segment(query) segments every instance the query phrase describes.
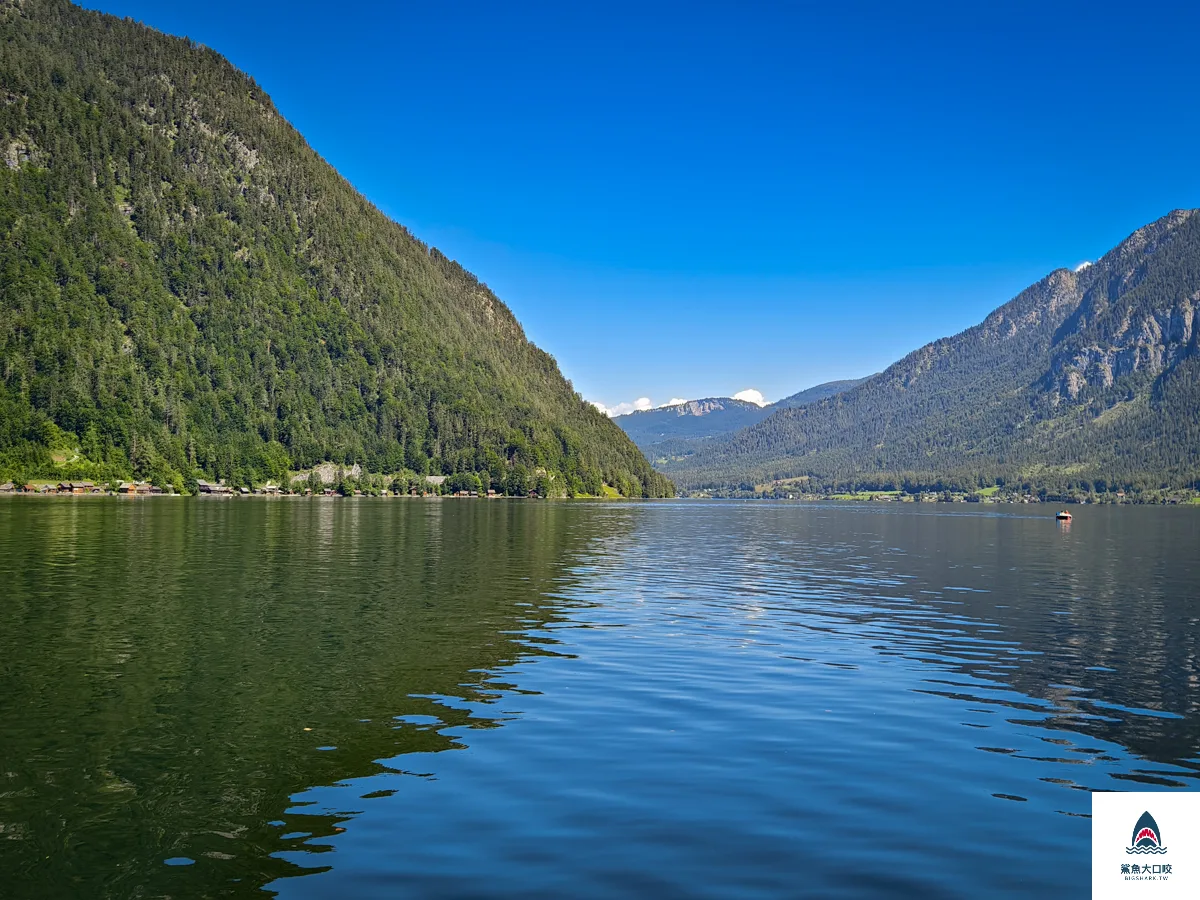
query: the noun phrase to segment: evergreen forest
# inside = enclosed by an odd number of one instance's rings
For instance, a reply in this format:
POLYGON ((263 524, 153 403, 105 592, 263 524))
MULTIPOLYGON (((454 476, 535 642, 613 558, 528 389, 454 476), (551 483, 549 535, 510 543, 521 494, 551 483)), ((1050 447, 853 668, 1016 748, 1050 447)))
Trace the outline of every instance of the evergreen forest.
POLYGON ((201 478, 245 486, 330 463, 371 472, 456 475, 458 482, 522 494, 538 480, 552 493, 661 497, 675 492, 619 428, 577 394, 549 355, 532 344, 509 309, 477 278, 382 214, 313 151, 255 82, 211 49, 60 0, 0 0, 0 468, 0 481, 39 478, 139 478, 183 489, 201 478))

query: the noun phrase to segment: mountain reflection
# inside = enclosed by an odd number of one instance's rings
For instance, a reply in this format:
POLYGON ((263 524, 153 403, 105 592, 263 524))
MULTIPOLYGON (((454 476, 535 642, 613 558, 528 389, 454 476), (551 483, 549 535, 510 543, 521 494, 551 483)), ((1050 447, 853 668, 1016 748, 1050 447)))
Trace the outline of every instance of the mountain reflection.
POLYGON ((343 816, 305 813, 291 799, 303 790, 398 768, 397 757, 461 748, 465 729, 498 727, 504 719, 491 713, 503 670, 516 660, 554 652, 554 641, 524 639, 560 617, 546 603, 562 576, 562 560, 597 538, 602 519, 561 524, 562 506, 422 501, 8 501, 0 514, 0 582, 8 585, 0 611, 0 833, 0 856, 7 886, 19 895, 166 893, 179 884, 164 859, 221 861, 212 890, 252 888, 320 864, 321 837, 335 834, 343 816), (316 856, 297 864, 296 847, 316 856))
POLYGON ((930 871, 946 897, 984 870, 991 895, 1061 895, 1087 880, 1088 790, 1193 788, 1200 773, 1199 516, 1196 510, 1084 508, 1066 531, 1048 510, 720 503, 621 504, 376 500, 10 500, 0 502, 0 863, 7 896, 211 896, 269 891, 291 896, 487 895, 605 893, 736 896, 811 881, 815 893, 837 893, 849 867, 877 893, 907 895, 927 888, 930 871), (954 818, 957 843, 912 842, 954 818), (862 833, 861 839, 830 849, 824 835, 862 833), (1004 837, 1034 832, 1047 837, 1035 847, 1004 837))

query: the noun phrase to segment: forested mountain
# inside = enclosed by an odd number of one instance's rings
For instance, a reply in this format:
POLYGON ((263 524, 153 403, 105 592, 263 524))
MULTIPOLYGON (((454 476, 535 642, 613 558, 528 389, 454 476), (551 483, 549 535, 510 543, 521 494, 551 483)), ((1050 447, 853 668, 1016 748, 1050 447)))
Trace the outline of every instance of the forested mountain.
POLYGON ((598 492, 602 480, 628 495, 662 496, 673 492, 616 425, 576 395, 552 358, 529 342, 509 309, 478 279, 380 213, 312 150, 256 84, 211 49, 59 0, 0 0, 0 480, 37 475, 135 476, 164 481, 226 477, 236 482, 271 477, 328 460, 378 471, 478 472, 496 483, 541 468, 575 489, 598 492))
POLYGON ((725 439, 713 440, 695 456, 663 466, 683 486, 744 486, 803 476, 823 485, 853 484, 956 483, 964 487, 1007 482, 1100 489, 1200 486, 1200 217, 1195 210, 1177 211, 1140 230, 1094 264, 1075 271, 1058 269, 964 333, 931 343, 845 393, 795 409, 785 409, 725 439))
POLYGON ((639 410, 613 419, 651 459, 696 452, 704 439, 730 434, 763 420, 778 409, 799 406, 840 393, 860 383, 863 379, 826 382, 764 406, 732 398, 705 398, 647 410, 639 410))

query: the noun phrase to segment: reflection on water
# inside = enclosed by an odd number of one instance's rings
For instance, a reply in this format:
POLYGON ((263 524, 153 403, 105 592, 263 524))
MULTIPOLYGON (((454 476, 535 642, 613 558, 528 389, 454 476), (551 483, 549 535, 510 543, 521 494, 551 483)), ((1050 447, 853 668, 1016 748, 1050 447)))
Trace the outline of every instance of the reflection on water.
POLYGON ((162 872, 163 858, 220 859, 223 877, 259 884, 298 871, 277 852, 338 831, 338 818, 287 811, 293 791, 384 770, 377 760, 462 746, 449 729, 495 726, 496 719, 470 711, 496 698, 496 677, 514 658, 542 652, 522 637, 554 619, 544 595, 553 590, 553 564, 574 532, 552 526, 554 507, 523 515, 515 505, 497 504, 484 515, 457 515, 453 548, 444 548, 442 503, 357 504, 330 501, 262 503, 96 501, 9 502, 0 509, 0 583, 8 585, 0 610, 0 779, 0 861, 20 882, 62 891, 78 884, 110 884, 114 892, 177 889, 176 873, 162 872))
POLYGON ((1087 895, 1090 790, 1196 788, 1199 763, 1200 514, 1190 509, 1089 509, 1072 523, 1055 523, 1052 511, 717 503, 623 504, 317 500, 243 501, 8 498, 0 506, 0 873, 16 896, 277 893, 287 896, 502 895, 769 894, 1087 895))

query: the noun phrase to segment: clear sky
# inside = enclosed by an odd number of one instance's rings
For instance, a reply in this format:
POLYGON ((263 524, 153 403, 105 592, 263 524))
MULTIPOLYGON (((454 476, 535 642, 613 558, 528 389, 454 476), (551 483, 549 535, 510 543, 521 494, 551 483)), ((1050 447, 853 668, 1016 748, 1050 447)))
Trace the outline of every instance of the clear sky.
POLYGON ((612 407, 644 396, 656 403, 757 389, 771 401, 824 380, 870 374, 931 339, 960 331, 1048 271, 1097 257, 1139 226, 1177 207, 1200 206, 1200 67, 1197 62, 1200 8, 1186 3, 683 3, 311 2, 307 0, 86 0, 89 5, 207 43, 254 77, 318 151, 382 210, 472 270, 495 290, 586 397, 612 407))

